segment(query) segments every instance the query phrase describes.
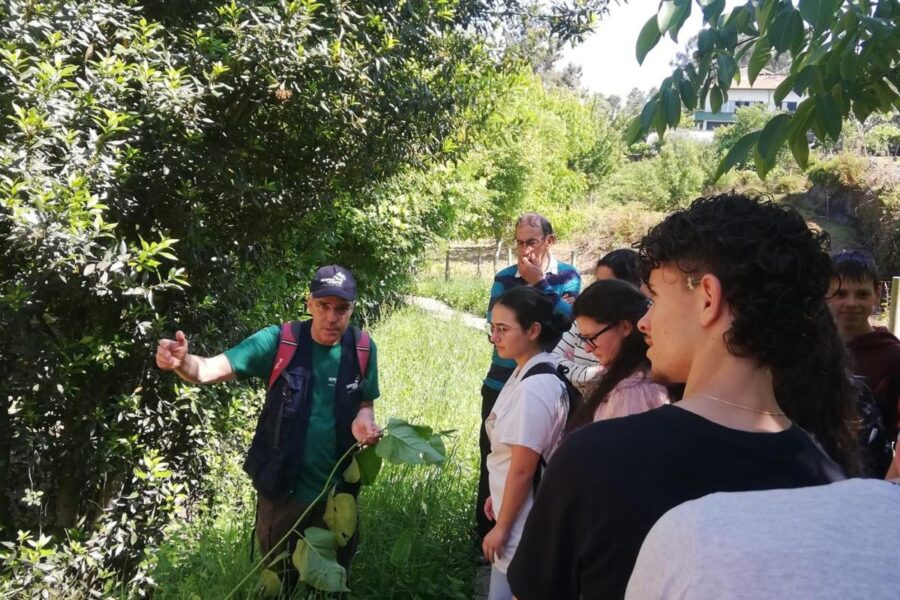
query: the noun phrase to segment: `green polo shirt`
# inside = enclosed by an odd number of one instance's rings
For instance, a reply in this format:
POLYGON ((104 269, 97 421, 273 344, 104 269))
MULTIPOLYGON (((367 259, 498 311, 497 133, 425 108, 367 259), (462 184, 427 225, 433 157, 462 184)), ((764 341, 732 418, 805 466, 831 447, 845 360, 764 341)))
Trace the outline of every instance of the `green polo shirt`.
MULTIPOLYGON (((337 459, 335 451, 336 443, 334 406, 336 385, 342 351, 342 345, 326 346, 313 341, 310 391, 311 411, 299 475, 291 493, 291 498, 299 502, 312 502, 324 487, 337 459)), ((280 326, 271 326, 260 330, 224 353, 238 379, 260 377, 267 381, 276 355, 280 326)), ((372 340, 367 372, 362 384, 361 401, 373 401, 379 397, 376 345, 372 340)))

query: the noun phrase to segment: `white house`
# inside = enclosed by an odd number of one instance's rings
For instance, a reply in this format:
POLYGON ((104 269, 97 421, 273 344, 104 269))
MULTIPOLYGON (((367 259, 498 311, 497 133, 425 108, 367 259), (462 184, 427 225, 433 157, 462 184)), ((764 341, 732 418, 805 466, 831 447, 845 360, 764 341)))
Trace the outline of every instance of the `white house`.
POLYGON ((805 97, 790 91, 781 103, 775 104, 774 95, 775 90, 785 77, 780 75, 776 75, 763 71, 756 79, 753 86, 750 86, 746 72, 742 70, 740 83, 732 85, 728 92, 728 101, 723 104, 719 113, 713 113, 708 97, 704 110, 697 110, 694 115, 695 125, 697 129, 709 131, 721 126, 733 123, 735 119, 735 112, 737 108, 759 104, 764 104, 771 110, 784 110, 788 112, 793 112, 805 97))

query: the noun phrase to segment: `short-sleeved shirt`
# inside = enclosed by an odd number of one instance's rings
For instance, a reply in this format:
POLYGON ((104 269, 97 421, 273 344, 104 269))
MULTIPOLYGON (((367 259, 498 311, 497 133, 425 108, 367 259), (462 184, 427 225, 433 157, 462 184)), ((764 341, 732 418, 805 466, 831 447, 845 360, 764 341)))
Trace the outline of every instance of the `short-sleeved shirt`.
MULTIPOLYGON (((572 307, 563 296, 574 296, 579 293, 581 284, 580 273, 571 265, 558 261, 552 255, 544 278, 532 287, 547 295, 554 303, 554 312, 561 313, 571 319, 572 307)), ((512 265, 496 273, 491 290, 486 319, 490 322, 494 304, 505 291, 517 287, 528 285, 519 272, 517 265, 512 265)), ((484 385, 497 391, 501 390, 504 384, 515 368, 515 362, 511 359, 502 359, 494 348, 488 373, 484 381, 484 385)))
POLYGON ((520 600, 595 599, 622 598, 643 540, 657 519, 675 505, 718 491, 742 491, 822 485, 845 478, 841 470, 807 434, 796 425, 778 433, 758 433, 730 429, 672 404, 640 414, 592 423, 568 435, 546 468, 515 557, 507 570, 512 591, 520 600))
MULTIPOLYGON (((566 388, 557 376, 552 374, 538 374, 523 378, 530 368, 539 363, 557 364, 550 353, 540 353, 533 357, 520 369, 516 369, 501 391, 492 411, 485 422, 485 428, 491 443, 491 451, 487 458, 490 489, 495 513, 500 515, 507 478, 511 464, 511 446, 520 446, 528 448, 541 455, 547 462, 560 442, 568 411, 568 401, 566 388)), ((528 496, 520 508, 501 553, 501 557, 492 565, 504 573, 515 551, 533 500, 531 488, 528 496)))
MULTIPOLYGON (((316 498, 325 485, 336 461, 336 440, 334 406, 334 395, 342 351, 342 345, 326 346, 313 341, 311 384, 310 391, 311 411, 298 478, 290 494, 291 498, 299 502, 310 502, 316 498)), ((238 378, 258 377, 268 380, 277 350, 279 326, 270 326, 255 333, 224 353, 238 378)), ((373 401, 380 396, 379 390, 376 346, 372 340, 366 375, 362 384, 361 401, 373 401)))
POLYGON ((744 600, 764 598, 896 600, 900 595, 900 485, 876 479, 852 479, 832 484, 798 489, 713 494, 675 507, 658 520, 644 541, 625 596, 630 600, 711 600, 715 599, 744 600))

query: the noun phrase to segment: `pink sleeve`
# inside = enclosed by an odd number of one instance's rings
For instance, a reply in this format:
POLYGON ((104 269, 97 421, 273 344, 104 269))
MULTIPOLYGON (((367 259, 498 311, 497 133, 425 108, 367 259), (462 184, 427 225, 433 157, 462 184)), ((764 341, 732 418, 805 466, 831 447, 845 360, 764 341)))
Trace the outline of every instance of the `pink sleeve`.
POLYGON ((669 402, 666 390, 663 386, 647 381, 625 386, 618 386, 610 392, 605 402, 601 403, 594 415, 594 421, 616 418, 646 412, 669 402))

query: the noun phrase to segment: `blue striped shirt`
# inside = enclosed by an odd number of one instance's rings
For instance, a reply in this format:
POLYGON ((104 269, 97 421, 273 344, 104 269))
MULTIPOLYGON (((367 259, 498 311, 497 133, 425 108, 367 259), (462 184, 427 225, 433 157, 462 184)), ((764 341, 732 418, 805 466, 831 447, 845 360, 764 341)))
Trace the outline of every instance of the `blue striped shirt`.
MULTIPOLYGON (((551 256, 548 270, 545 274, 545 278, 532 286, 546 294, 554 301, 554 311, 572 317, 572 306, 562 298, 567 294, 577 295, 580 290, 581 278, 577 270, 571 265, 558 261, 551 256)), ((498 298, 507 290, 529 284, 519 275, 517 265, 512 265, 496 273, 492 287, 489 305, 486 315, 487 321, 491 322, 492 309, 498 298)), ((494 348, 489 372, 483 382, 486 386, 499 391, 516 368, 515 360, 501 358, 494 348)))

